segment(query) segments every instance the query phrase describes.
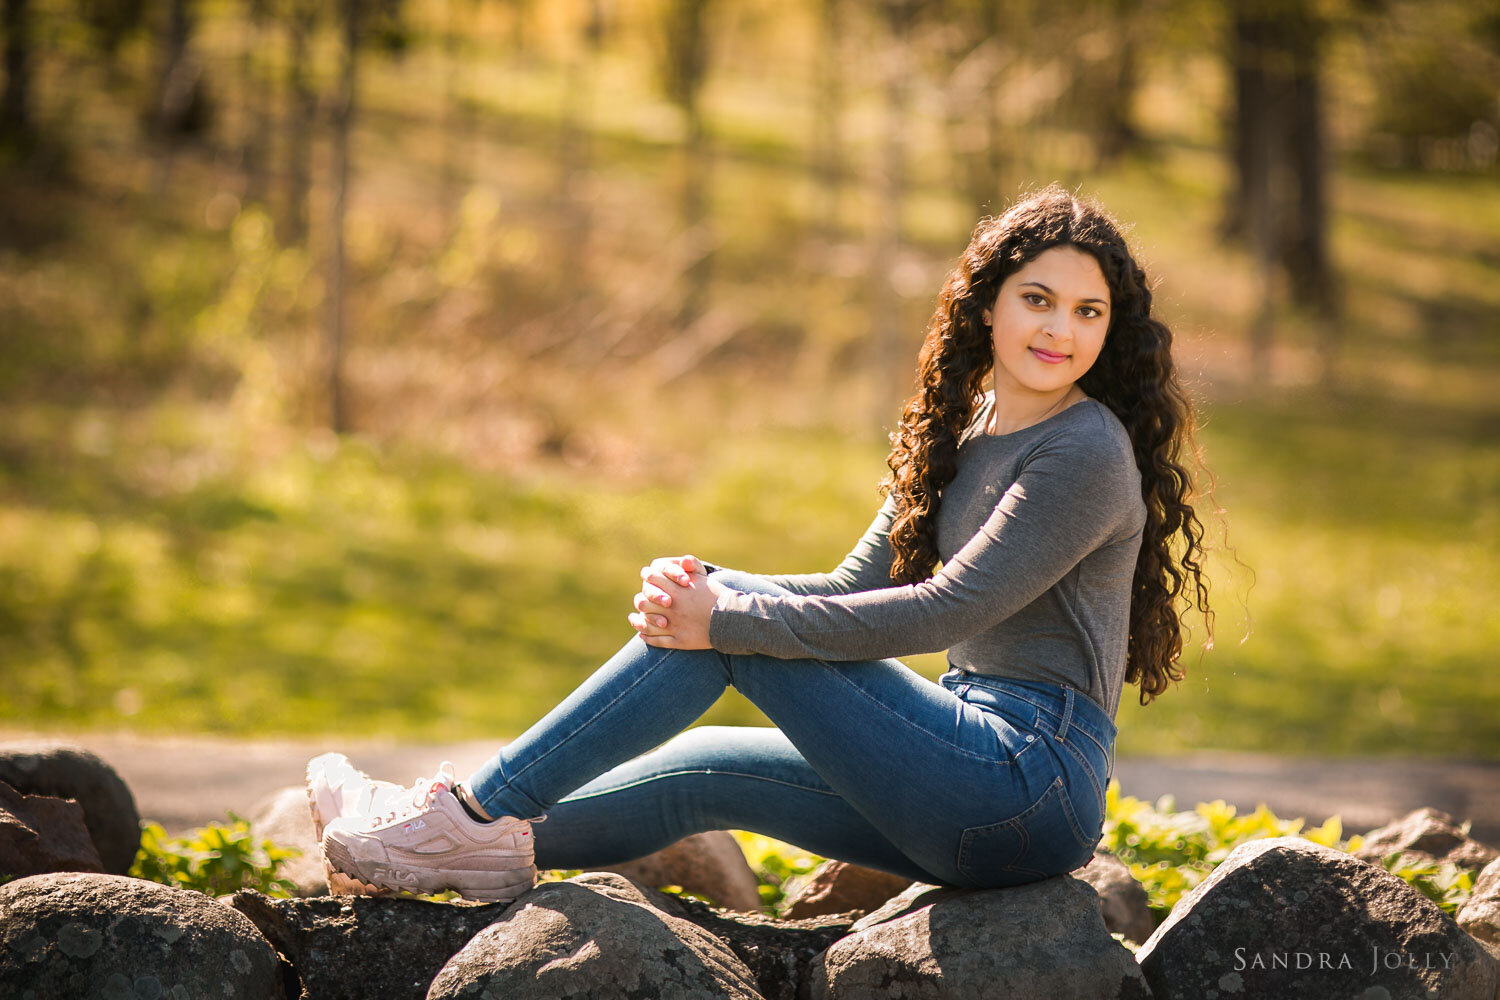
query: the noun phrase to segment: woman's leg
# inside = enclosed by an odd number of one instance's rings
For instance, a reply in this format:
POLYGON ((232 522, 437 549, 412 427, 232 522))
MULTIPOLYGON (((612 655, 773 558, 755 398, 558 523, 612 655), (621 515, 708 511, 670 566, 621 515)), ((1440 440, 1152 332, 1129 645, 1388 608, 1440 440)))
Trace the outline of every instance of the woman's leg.
MULTIPOLYGON (((701 716, 732 684, 771 719, 826 785, 917 866, 943 881, 970 884, 959 865, 965 830, 1007 820, 1033 804, 1050 806, 1046 794, 1058 768, 1019 765, 1023 754, 1035 766, 1046 756, 1035 735, 973 705, 894 660, 834 662, 723 654, 712 650, 682 651, 648 646, 637 636, 560 704, 474 774, 468 785, 489 814, 531 817, 547 812, 606 772, 662 744, 701 716)), ((719 578, 740 589, 770 589, 760 578, 728 573, 719 578)), ((763 798, 760 809, 779 808, 774 796, 763 798)), ((568 830, 567 838, 588 836, 590 831, 568 830)), ((538 843, 546 837, 546 826, 538 827, 538 843)), ((593 836, 611 836, 595 827, 593 836)))
POLYGON ((702 831, 731 829, 749 830, 791 843, 816 854, 923 881, 936 881, 935 876, 913 863, 813 770, 781 731, 772 727, 699 726, 686 730, 656 750, 619 765, 570 794, 548 810, 547 821, 533 828, 538 869, 594 869, 640 858, 702 831))

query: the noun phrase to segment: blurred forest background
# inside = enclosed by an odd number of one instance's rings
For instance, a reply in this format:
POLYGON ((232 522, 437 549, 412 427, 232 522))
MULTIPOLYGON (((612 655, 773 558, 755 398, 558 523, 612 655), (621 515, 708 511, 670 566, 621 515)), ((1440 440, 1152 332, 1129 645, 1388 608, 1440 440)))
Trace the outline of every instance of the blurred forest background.
MULTIPOLYGON (((1213 748, 1301 753, 1500 755, 1500 8, 1493 0, 867 0, 5 0, 0 152, 0 724, 19 728, 512 738, 632 635, 625 619, 642 562, 683 551, 751 571, 812 571, 836 565, 876 510, 887 442, 937 290, 978 217, 1053 179, 1101 200, 1129 226, 1203 415, 1202 444, 1226 518, 1210 517, 1218 642, 1205 653, 1201 620, 1183 657, 1189 678, 1146 710, 1124 695, 1122 754, 1213 748)), ((765 724, 733 691, 704 721, 765 724)), ((944 669, 937 654, 908 661, 929 677, 944 669)))

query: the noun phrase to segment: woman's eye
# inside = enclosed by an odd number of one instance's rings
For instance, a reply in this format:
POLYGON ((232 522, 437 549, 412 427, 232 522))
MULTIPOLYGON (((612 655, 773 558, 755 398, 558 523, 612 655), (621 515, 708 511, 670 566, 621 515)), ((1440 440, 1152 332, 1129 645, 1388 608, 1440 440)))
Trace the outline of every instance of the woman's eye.
POLYGON ((1027 293, 1022 297, 1032 304, 1037 305, 1045 304, 1045 298, 1041 295, 1037 293, 1027 293))
POLYGON ((1086 317, 1091 319, 1101 315, 1100 311, 1096 308, 1091 306, 1085 306, 1081 311, 1086 313, 1086 317))

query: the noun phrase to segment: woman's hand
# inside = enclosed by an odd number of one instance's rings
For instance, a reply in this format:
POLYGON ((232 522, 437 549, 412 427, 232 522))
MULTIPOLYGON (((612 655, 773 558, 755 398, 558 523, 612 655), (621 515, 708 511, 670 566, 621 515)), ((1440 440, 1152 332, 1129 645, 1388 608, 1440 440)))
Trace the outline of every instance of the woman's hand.
POLYGON ((710 648, 708 637, 709 620, 719 592, 727 588, 709 583, 707 572, 701 561, 690 555, 660 558, 641 570, 642 588, 634 597, 635 612, 627 618, 647 644, 668 648, 693 649, 710 648))

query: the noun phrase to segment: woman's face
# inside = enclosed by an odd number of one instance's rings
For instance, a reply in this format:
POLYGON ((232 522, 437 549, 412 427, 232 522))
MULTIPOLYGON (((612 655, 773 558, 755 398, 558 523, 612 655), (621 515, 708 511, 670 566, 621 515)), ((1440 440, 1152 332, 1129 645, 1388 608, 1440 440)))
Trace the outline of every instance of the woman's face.
POLYGON ((1111 304, 1109 287, 1094 257, 1069 245, 1047 249, 1004 282, 991 309, 984 311, 984 321, 991 327, 995 359, 994 375, 997 394, 1050 395, 1073 384, 1091 368, 1101 351, 1109 325, 1111 304))

